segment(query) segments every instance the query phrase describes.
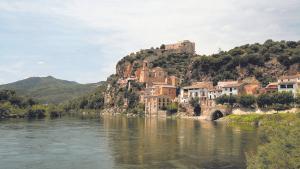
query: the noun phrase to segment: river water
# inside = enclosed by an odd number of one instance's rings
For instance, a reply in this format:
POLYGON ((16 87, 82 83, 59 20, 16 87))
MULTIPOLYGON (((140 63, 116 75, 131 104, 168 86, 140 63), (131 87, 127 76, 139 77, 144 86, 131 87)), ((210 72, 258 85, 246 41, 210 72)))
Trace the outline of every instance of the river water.
POLYGON ((156 119, 113 117, 103 117, 100 119, 88 119, 66 118, 51 120, 50 119, 29 121, 25 120, 10 120, 0 121, 0 169, 108 169, 112 168, 119 169, 133 169, 145 168, 149 169, 160 168, 181 168, 232 169, 245 168, 246 163, 245 158, 245 152, 250 152, 255 151, 258 143, 257 130, 241 129, 237 127, 230 127, 223 124, 185 119, 156 119))

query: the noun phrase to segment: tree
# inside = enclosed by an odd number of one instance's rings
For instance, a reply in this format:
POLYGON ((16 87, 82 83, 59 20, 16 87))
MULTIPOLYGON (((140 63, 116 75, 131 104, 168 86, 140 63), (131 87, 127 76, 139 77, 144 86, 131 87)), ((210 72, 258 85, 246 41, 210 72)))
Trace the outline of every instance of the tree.
POLYGON ((260 108, 265 108, 272 105, 273 103, 273 99, 271 95, 269 94, 262 94, 260 95, 259 95, 257 99, 257 103, 260 108))
POLYGON ((244 107, 248 108, 252 106, 256 103, 256 98, 252 95, 243 95, 241 96, 240 96, 239 100, 239 104, 243 106, 244 107))
POLYGON ((293 103, 294 101, 294 97, 292 92, 277 92, 273 94, 273 98, 274 102, 275 103, 283 105, 289 105, 293 103))
POLYGON ((199 97, 193 97, 195 98, 191 98, 189 102, 190 104, 194 109, 194 113, 196 116, 200 116, 201 112, 201 108, 200 104, 199 97))
POLYGON ((177 113, 178 109, 178 103, 174 102, 170 104, 167 106, 167 111, 169 114, 173 114, 177 113))
POLYGON ((237 96, 233 95, 227 96, 229 95, 223 95, 221 96, 216 99, 216 103, 219 104, 228 104, 232 106, 233 106, 234 103, 237 103, 237 96))

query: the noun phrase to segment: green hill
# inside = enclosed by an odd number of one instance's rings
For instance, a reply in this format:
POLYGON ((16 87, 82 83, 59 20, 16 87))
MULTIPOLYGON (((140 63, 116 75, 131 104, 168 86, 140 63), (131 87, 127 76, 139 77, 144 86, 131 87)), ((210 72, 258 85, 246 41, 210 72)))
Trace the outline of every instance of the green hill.
POLYGON ((55 103, 55 104, 67 101, 77 97, 79 97, 95 90, 97 86, 101 85, 101 83, 89 84, 80 84, 76 82, 57 79, 51 76, 46 77, 32 77, 12 83, 3 85, 0 85, 0 90, 8 89, 11 90, 15 90, 19 95, 33 98, 38 101, 42 103, 55 103))

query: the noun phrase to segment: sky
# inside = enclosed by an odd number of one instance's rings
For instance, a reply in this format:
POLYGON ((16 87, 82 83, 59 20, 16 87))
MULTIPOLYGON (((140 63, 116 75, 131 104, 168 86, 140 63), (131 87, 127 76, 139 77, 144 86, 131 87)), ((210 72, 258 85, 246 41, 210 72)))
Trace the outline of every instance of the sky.
POLYGON ((300 41, 300 0, 183 0, 47 0, 0 0, 0 84, 4 84, 34 76, 53 76, 57 78, 85 83, 91 83, 105 80, 111 74, 115 73, 115 64, 123 57, 130 53, 152 47, 158 47, 162 44, 174 43, 183 40, 190 40, 196 43, 196 53, 201 54, 208 54, 217 53, 218 49, 227 50, 245 44, 258 42, 263 43, 266 39, 300 41))

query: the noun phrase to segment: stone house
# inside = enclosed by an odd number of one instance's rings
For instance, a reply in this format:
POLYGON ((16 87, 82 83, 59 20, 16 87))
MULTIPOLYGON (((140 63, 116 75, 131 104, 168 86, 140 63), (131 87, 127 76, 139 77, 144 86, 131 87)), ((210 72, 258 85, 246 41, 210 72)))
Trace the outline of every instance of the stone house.
POLYGON ((164 84, 160 84, 160 85, 157 84, 150 87, 147 87, 145 90, 144 98, 145 108, 145 113, 148 115, 159 115, 159 112, 163 112, 169 104, 170 104, 175 100, 176 96, 176 86, 164 84))
POLYGON ((241 94, 242 90, 242 83, 239 81, 219 81, 217 85, 217 89, 222 91, 221 95, 237 95, 241 94))
POLYGON ((194 82, 196 83, 192 83, 192 85, 181 88, 179 98, 179 102, 185 104, 186 104, 193 98, 198 97, 200 101, 201 105, 203 102, 203 104, 208 100, 208 96, 209 90, 213 89, 213 83, 211 82, 194 82))
POLYGON ((283 76, 278 79, 278 91, 281 92, 292 92, 295 97, 299 88, 300 80, 300 74, 296 74, 298 75, 287 76, 283 76))

